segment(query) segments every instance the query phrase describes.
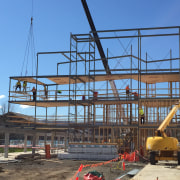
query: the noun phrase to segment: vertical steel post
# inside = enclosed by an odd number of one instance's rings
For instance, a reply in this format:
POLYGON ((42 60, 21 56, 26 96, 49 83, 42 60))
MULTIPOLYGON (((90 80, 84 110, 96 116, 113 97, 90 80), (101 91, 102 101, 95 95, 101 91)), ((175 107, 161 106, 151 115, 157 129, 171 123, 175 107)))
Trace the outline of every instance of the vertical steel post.
POLYGON ((140 30, 138 30, 138 131, 137 140, 138 138, 137 143, 138 149, 139 151, 139 141, 140 137, 139 132, 140 134, 139 123, 140 125, 139 117, 140 119, 139 112, 139 84, 140 76, 139 78, 140 68, 140 62, 139 64, 140 58, 140 37, 139 39, 140 34, 140 30))
POLYGON ((9 132, 5 132, 5 143, 4 154, 4 158, 8 158, 9 142, 9 132))
MULTIPOLYGON (((75 78, 75 88, 74 86, 75 90, 75 121, 77 124, 77 107, 78 109, 77 104, 77 78, 75 78)), ((78 69, 77 58, 78 48, 78 44, 76 40, 76 60, 75 67, 76 65, 75 75, 77 76, 78 69)))
POLYGON ((33 146, 32 151, 32 155, 35 155, 35 151, 36 141, 36 133, 34 133, 33 136, 33 141, 32 139, 33 143, 32 141, 32 148, 33 146))
POLYGON ((170 49, 170 71, 172 71, 172 49, 170 49))
MULTIPOLYGON (((51 148, 54 148, 54 139, 55 133, 53 132, 51 132, 51 148)), ((54 153, 54 151, 55 150, 51 149, 51 153, 54 153)))
MULTIPOLYGON (((57 94, 58 88, 58 84, 56 84, 55 98, 56 102, 57 100, 57 94)), ((58 107, 56 105, 55 118, 55 123, 57 123, 57 109, 58 107)), ((57 64, 57 77, 58 75, 59 71, 58 73, 58 68, 59 64, 57 64)))
MULTIPOLYGON (((140 37, 140 90, 139 88, 140 92, 139 94, 140 94, 139 98, 141 98, 141 92, 142 94, 141 87, 141 71, 142 65, 141 52, 141 33, 139 39, 140 37)), ((139 30, 139 32, 140 32, 140 31, 139 30)))
MULTIPOLYGON (((93 82, 93 91, 97 90, 96 89, 95 78, 95 72, 96 68, 95 63, 96 63, 95 58, 95 53, 94 55, 95 51, 95 47, 93 46, 92 45, 91 40, 90 43, 90 48, 91 46, 90 53, 91 55, 91 48, 92 50, 93 48, 93 58, 94 68, 93 66, 94 70, 94 74, 93 79, 94 77, 93 82)), ((96 106, 94 102, 93 105, 93 142, 95 142, 95 127, 94 124, 95 126, 96 116, 96 107, 94 106, 96 106)))
MULTIPOLYGON (((145 115, 146 119, 145 122, 149 123, 148 122, 148 108, 146 105, 145 110, 146 117, 145 115)), ((146 51, 146 76, 147 74, 147 70, 148 68, 147 63, 148 65, 148 61, 147 58, 148 60, 147 55, 148 55, 146 51)), ((146 93, 145 97, 146 99, 148 95, 147 90, 148 92, 148 85, 146 81, 146 90, 145 88, 146 93)))
MULTIPOLYGON (((179 29, 179 77, 180 75, 180 27, 179 29)), ((180 80, 179 82, 179 98, 180 96, 180 80)))
POLYGON ((24 137, 24 152, 27 152, 27 134, 25 132, 24 137))
MULTIPOLYGON (((107 79, 106 88, 106 92, 108 98, 108 87, 109 81, 107 79)), ((108 47, 107 50, 107 60, 108 58, 108 53, 109 55, 108 51, 108 47)))
POLYGON ((130 59, 131 63, 130 64, 131 74, 130 87, 131 93, 132 91, 132 43, 131 45, 131 61, 130 59))
MULTIPOLYGON (((47 133, 45 133, 44 138, 44 145, 46 145, 47 141, 47 133)), ((46 108, 46 126, 47 124, 47 106, 46 108)))
MULTIPOLYGON (((130 91, 131 95, 133 90, 132 87, 132 43, 131 45, 131 53, 130 66, 131 72, 130 70, 131 74, 130 85, 130 89, 131 93, 130 91)), ((132 103, 130 103, 130 121, 129 122, 131 126, 132 123, 132 116, 133 118, 132 113, 132 103)), ((132 94, 131 96, 131 101, 132 99, 132 94)))
MULTIPOLYGON (((170 49, 170 72, 172 72, 172 49, 170 49)), ((172 84, 173 86, 172 81, 168 82, 170 83, 170 96, 172 99, 172 84)), ((172 106, 171 107, 172 109, 172 106)))
POLYGON ((66 151, 67 142, 67 140, 69 144, 69 138, 70 134, 69 131, 70 131, 69 127, 71 112, 71 105, 70 107, 71 99, 71 65, 72 61, 71 63, 72 58, 71 60, 72 56, 72 34, 71 32, 70 39, 70 57, 69 72, 69 99, 68 114, 68 125, 67 136, 65 138, 65 149, 66 151))
MULTIPOLYGON (((147 74, 147 51, 146 53, 146 76, 147 74)), ((147 81, 146 83, 146 99, 147 97, 147 81)))
POLYGON ((8 100, 9 98, 8 105, 8 112, 9 114, 10 106, 10 102, 9 104, 10 98, 11 86, 11 79, 10 77, 9 84, 9 96, 8 100))
POLYGON ((36 127, 36 115, 37 111, 36 113, 37 109, 36 110, 37 106, 36 108, 37 95, 37 83, 38 69, 38 60, 39 54, 37 52, 37 65, 36 69, 37 67, 36 72, 36 94, 35 107, 35 120, 34 118, 35 122, 35 129, 36 127))
MULTIPOLYGON (((87 120, 86 114, 87 106, 88 105, 84 105, 84 126, 86 124, 87 120)), ((87 58, 86 60, 87 56, 85 51, 85 78, 87 74, 86 75, 87 71, 87 66, 86 68, 87 64, 87 58)), ((86 92, 86 88, 87 84, 85 80, 84 88, 84 92, 85 100, 87 99, 86 94, 87 96, 86 92)), ((83 143, 85 140, 85 128, 83 128, 83 143)))

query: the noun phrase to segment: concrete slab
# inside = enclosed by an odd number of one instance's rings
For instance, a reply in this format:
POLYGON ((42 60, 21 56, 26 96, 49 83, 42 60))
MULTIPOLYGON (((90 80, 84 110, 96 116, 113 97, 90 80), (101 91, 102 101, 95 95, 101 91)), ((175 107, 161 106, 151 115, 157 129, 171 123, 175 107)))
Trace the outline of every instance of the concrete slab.
POLYGON ((149 164, 144 167, 138 174, 134 176, 131 180, 180 180, 180 167, 179 165, 178 167, 176 162, 172 163, 161 162, 163 163, 158 163, 157 165, 153 165, 149 164))
MULTIPOLYGON (((4 157, 4 153, 1 153, 0 156, 0 163, 3 162, 1 163, 8 162, 14 162, 16 156, 17 157, 19 155, 32 154, 32 152, 30 151, 26 152, 18 152, 8 153, 8 158, 6 158, 4 157)), ((37 153, 44 155, 46 153, 42 150, 39 150, 37 153)))
POLYGON ((15 160, 15 157, 21 154, 30 154, 31 153, 32 155, 32 152, 25 152, 27 153, 21 152, 16 152, 12 153, 8 153, 8 158, 5 158, 3 152, 0 156, 0 163, 2 161, 3 162, 8 161, 6 162, 10 161, 15 160))

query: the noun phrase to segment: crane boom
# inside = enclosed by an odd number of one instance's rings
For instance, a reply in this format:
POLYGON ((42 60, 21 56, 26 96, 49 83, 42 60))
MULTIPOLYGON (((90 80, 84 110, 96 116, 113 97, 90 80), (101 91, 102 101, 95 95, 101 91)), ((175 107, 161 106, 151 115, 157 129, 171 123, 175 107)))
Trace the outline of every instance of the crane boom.
MULTIPOLYGON (((103 48, 96 30, 94 23, 89 10, 86 0, 81 0, 83 7, 89 23, 94 37, 95 41, 96 44, 101 58, 103 63, 103 65, 107 74, 110 75, 111 75, 111 71, 110 70, 107 59, 104 52, 103 48)), ((116 88, 116 86, 114 80, 109 80, 110 85, 113 92, 114 96, 119 98, 118 92, 116 88)))
POLYGON ((96 44, 100 55, 105 69, 107 74, 109 75, 111 74, 107 60, 103 50, 101 42, 100 42, 98 34, 97 34, 95 26, 91 15, 87 4, 86 0, 81 0, 82 4, 83 4, 84 10, 86 14, 88 21, 92 31, 95 41, 96 44))

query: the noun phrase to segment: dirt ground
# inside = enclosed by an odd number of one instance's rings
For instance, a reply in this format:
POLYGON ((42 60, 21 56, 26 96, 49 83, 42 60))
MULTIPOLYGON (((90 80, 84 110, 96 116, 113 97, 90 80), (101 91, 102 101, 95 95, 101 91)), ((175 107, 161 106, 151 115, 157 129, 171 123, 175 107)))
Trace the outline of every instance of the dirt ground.
MULTIPOLYGON (((7 180, 44 180, 48 179, 49 180, 70 180, 76 172, 81 164, 85 165, 89 164, 93 164, 100 163, 99 161, 88 161, 66 160, 60 160, 57 158, 53 158, 48 160, 46 159, 37 159, 29 158, 27 159, 23 159, 16 162, 0 163, 0 179, 7 180)), ((104 165, 90 168, 90 167, 83 168, 79 176, 79 180, 83 180, 83 176, 89 171, 95 170, 104 174, 106 180, 114 180, 118 177, 124 174, 133 169, 141 169, 147 164, 139 163, 125 163, 125 171, 123 171, 122 166, 122 162, 111 162, 111 163, 104 165)), ((121 179, 125 180, 129 179, 132 177, 126 176, 121 179)))

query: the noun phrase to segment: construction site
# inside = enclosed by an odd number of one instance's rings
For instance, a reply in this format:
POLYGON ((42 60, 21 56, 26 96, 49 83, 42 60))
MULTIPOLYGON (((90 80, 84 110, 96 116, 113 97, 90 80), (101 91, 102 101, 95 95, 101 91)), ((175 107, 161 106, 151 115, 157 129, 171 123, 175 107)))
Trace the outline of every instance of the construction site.
MULTIPOLYGON (((155 131, 168 114, 173 106, 179 101, 180 92, 179 43, 180 36, 179 31, 180 27, 165 27, 161 28, 156 28, 117 30, 113 30, 102 32, 97 32, 100 39, 111 41, 118 39, 133 38, 134 42, 130 47, 130 54, 110 56, 108 50, 106 55, 102 58, 96 57, 96 41, 91 32, 88 34, 72 34, 70 39, 70 51, 54 52, 41 52, 37 54, 37 76, 28 76, 10 77, 9 96, 9 103, 20 104, 34 106, 36 114, 27 121, 17 120, 11 121, 11 125, 21 124, 18 128, 20 133, 22 132, 19 128, 24 128, 27 134, 29 130, 35 133, 45 134, 49 133, 52 135, 59 133, 66 146, 80 144, 87 145, 118 144, 118 152, 132 152, 135 150, 141 150, 147 156, 145 145, 147 137, 154 136, 155 131), (144 52, 143 39, 156 37, 152 40, 156 40, 159 36, 164 38, 177 37, 177 46, 175 50, 171 49, 167 58, 158 60, 148 59, 148 53, 144 52), (55 75, 39 75, 40 63, 46 55, 52 61, 54 55, 61 61, 54 66, 57 71, 55 75), (33 86, 37 89, 36 100, 33 102, 33 96, 31 91, 15 91, 14 84, 18 81, 27 81, 30 90, 33 86), (48 108, 54 108, 56 113, 53 117, 48 115, 48 108), (144 109, 144 119, 143 122, 139 113, 139 108, 144 109), (129 85, 129 94, 126 93, 126 86, 129 85), (38 114, 43 111, 45 112, 44 116, 38 114), (47 86, 47 92, 44 91, 44 86, 47 86), (117 36, 111 36, 116 33, 120 34, 117 36), (171 51, 175 51, 173 58, 171 51), (155 35, 153 31, 159 31, 155 35)), ((180 138, 180 117, 178 111, 167 128, 166 133, 169 136, 180 138)), ((106 44, 111 44, 115 42, 109 42, 106 44)))
MULTIPOLYGON (((155 130, 165 118, 168 114, 170 110, 179 100, 180 93, 179 82, 180 75, 179 66, 179 54, 175 57, 171 57, 171 49, 170 55, 167 59, 151 60, 147 60, 147 53, 142 51, 142 42, 144 37, 161 36, 176 36, 179 42, 179 27, 167 27, 162 28, 133 29, 123 30, 115 30, 97 33, 103 33, 102 38, 111 41, 117 38, 134 38, 137 43, 137 47, 130 45, 131 49, 130 53, 122 56, 120 55, 109 57, 108 52, 104 60, 95 57, 95 40, 91 34, 71 35, 71 43, 70 51, 56 52, 41 52, 37 54, 37 67, 39 67, 38 63, 43 60, 42 56, 48 55, 52 62, 52 54, 62 60, 57 65, 57 74, 53 75, 39 75, 37 70, 37 76, 33 77, 30 76, 10 77, 9 98, 9 103, 21 104, 35 107, 35 114, 29 122, 39 129, 43 129, 43 126, 50 126, 48 130, 53 129, 58 132, 64 131, 69 142, 114 143, 118 143, 121 148, 126 151, 130 151, 145 146, 145 141, 148 136, 153 136, 155 130), (14 85, 18 80, 22 82, 27 81, 28 85, 36 87, 37 91, 36 101, 33 101, 31 90, 26 92, 27 93, 16 91, 14 85), (108 34, 114 32, 119 32, 136 34, 138 35, 128 35, 112 36, 108 34), (54 107, 56 111, 53 118, 48 116, 48 109, 54 107), (145 115, 144 122, 141 122, 141 118, 138 112, 141 106, 145 115), (147 30, 149 32, 159 30, 160 34, 146 34, 147 30), (44 108, 45 114, 41 117, 38 116, 38 111, 42 111, 44 108), (125 87, 129 84, 130 93, 126 94, 125 87), (44 86, 47 86, 47 97, 44 93, 44 86), (121 68, 123 62, 130 67, 121 68), (171 34, 167 34, 167 30, 175 31, 171 34), (80 50, 84 44, 87 49, 80 50), (163 65, 158 68, 158 63, 163 65), (138 96, 132 93, 137 92, 138 96), (133 51, 133 47, 137 52, 133 51), (47 81, 50 81, 48 85, 47 81)), ((174 136, 180 139, 180 129, 179 131, 180 119, 178 112, 167 129, 168 136, 174 136)), ((175 51, 179 49, 179 45, 175 51)))
MULTIPOLYGON (((51 148, 65 150, 66 155, 58 154, 59 159, 98 160, 110 160, 118 157, 118 153, 131 153, 137 150, 141 156, 148 158, 148 152, 146 148, 146 142, 148 137, 154 137, 157 129, 180 99, 180 26, 160 27, 125 29, 117 29, 97 31, 96 30, 91 17, 87 15, 91 30, 85 34, 70 34, 70 47, 67 51, 47 52, 38 52, 36 62, 36 75, 30 76, 13 76, 9 78, 9 108, 13 104, 32 106, 34 115, 32 116, 8 113, 0 119, 7 119, 1 125, 1 133, 4 133, 4 145, 5 150, 4 157, 8 157, 9 134, 20 134, 24 136, 24 147, 26 148, 28 139, 32 139, 32 153, 35 154, 36 148, 41 138, 44 142, 44 147, 47 143, 47 139, 51 140, 51 148), (19 90, 15 84, 19 81, 21 84, 26 81, 27 87, 19 90), (46 74, 42 74, 44 64, 50 66, 46 74), (165 45, 167 49, 160 49, 161 45, 165 45), (35 94, 31 91, 35 87, 35 94), (152 57, 159 57, 157 60, 152 57), (172 44, 172 40, 177 43, 172 44), (57 140, 57 144, 53 143, 57 140)), ((180 114, 178 108, 170 121, 166 125, 165 132, 168 137, 176 137, 180 142, 180 114)), ((87 10, 84 11, 88 14, 87 10)))

